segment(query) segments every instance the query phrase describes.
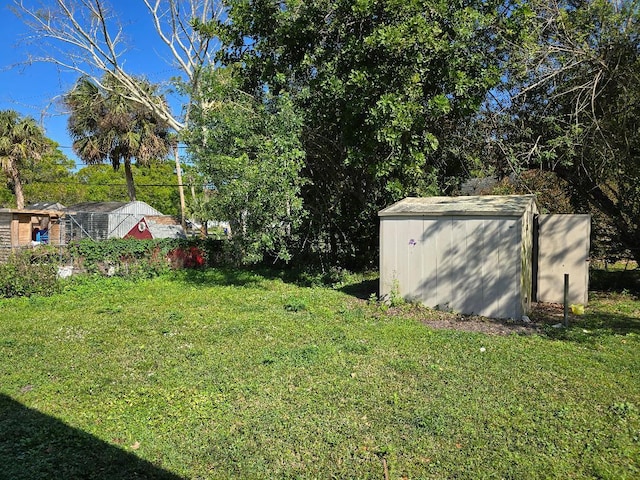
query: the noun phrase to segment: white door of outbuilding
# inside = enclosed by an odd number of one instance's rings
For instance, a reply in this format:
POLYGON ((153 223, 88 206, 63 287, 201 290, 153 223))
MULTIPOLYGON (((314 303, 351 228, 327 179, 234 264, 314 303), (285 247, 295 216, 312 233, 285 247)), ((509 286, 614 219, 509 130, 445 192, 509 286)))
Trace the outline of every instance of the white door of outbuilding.
POLYGON ((564 303, 564 275, 569 274, 569 290, 568 301, 572 304, 586 304, 588 299, 589 257, 591 216, 587 215, 549 214, 538 216, 537 301, 552 303, 564 303))

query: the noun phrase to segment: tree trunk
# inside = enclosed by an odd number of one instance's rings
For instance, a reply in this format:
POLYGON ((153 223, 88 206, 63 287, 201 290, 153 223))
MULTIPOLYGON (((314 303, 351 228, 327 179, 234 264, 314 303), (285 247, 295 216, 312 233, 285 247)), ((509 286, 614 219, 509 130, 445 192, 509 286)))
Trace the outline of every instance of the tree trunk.
POLYGON ((136 201, 135 187, 133 179, 131 164, 131 159, 125 159, 124 163, 126 183, 127 183, 127 191, 131 202, 136 201))
POLYGON ((14 186, 14 191, 16 199, 17 209, 24 210, 25 203, 24 199, 24 195, 20 178, 19 171, 15 163, 16 162, 11 162, 10 169, 9 168, 11 178, 14 186))
POLYGON ((186 225, 186 206, 182 176, 181 166, 178 152, 178 148, 177 144, 174 148, 175 163, 176 167, 176 171, 178 183, 178 187, 180 202, 180 209, 181 225, 186 235, 186 225))

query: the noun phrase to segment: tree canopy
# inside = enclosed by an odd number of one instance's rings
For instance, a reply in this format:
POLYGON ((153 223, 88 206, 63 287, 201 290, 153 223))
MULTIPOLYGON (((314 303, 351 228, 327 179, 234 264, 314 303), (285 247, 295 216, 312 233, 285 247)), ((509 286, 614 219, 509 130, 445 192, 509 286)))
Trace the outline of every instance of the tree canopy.
POLYGON ((308 214, 303 229, 310 234, 307 247, 335 261, 347 264, 373 260, 377 249, 376 214, 385 205, 404 196, 431 194, 442 190, 442 181, 451 166, 440 161, 439 148, 457 120, 475 113, 488 91, 500 81, 500 60, 504 54, 506 38, 514 35, 512 8, 503 2, 470 1, 462 3, 429 0, 331 1, 326 0, 269 2, 242 0, 230 0, 228 15, 231 21, 216 26, 226 46, 221 58, 226 65, 238 65, 243 91, 255 96, 277 96, 286 94, 302 117, 301 144, 306 156, 302 173, 306 180, 301 192, 308 214))
POLYGON ((640 258, 640 90, 640 4, 636 0, 616 2, 593 0, 584 2, 567 1, 555 3, 528 1, 527 40, 512 50, 505 67, 504 80, 498 93, 470 128, 474 133, 468 147, 485 156, 485 170, 492 174, 509 175, 529 169, 552 172, 566 184, 575 210, 594 214, 596 238, 612 255, 614 250, 640 258))
MULTIPOLYGON (((145 106, 129 100, 111 74, 107 73, 102 82, 106 88, 85 77, 81 78, 72 90, 64 98, 65 104, 70 108, 69 132, 73 140, 73 148, 77 155, 87 164, 101 163, 108 160, 116 171, 124 163, 128 194, 131 201, 136 200, 135 187, 130 163, 134 158, 138 164, 146 165, 163 158, 168 154, 171 140, 167 123, 145 106)), ((148 96, 153 97, 154 87, 147 82, 139 81, 139 89, 149 91, 148 96)), ((157 102, 162 102, 162 98, 158 97, 157 102)))

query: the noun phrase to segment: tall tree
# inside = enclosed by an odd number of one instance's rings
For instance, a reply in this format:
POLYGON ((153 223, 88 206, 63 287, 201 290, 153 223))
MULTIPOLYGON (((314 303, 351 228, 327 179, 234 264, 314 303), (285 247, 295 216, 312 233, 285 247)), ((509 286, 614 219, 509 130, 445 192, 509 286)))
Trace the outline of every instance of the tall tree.
POLYGON ((305 181, 300 175, 304 157, 300 139, 302 116, 297 112, 288 96, 254 96, 239 90, 239 81, 232 68, 222 69, 203 71, 203 94, 206 99, 201 102, 204 108, 194 109, 188 143, 192 157, 211 187, 210 194, 201 202, 192 203, 192 211, 200 216, 208 209, 210 219, 229 221, 231 226, 233 251, 238 262, 251 263, 271 259, 275 261, 289 261, 300 249, 301 234, 299 228, 305 213, 300 195, 301 188, 305 181))
MULTIPOLYGON (((73 142, 73 148, 77 155, 87 164, 101 163, 109 160, 116 171, 123 162, 130 201, 136 200, 135 188, 131 166, 132 158, 139 164, 148 165, 154 160, 162 158, 168 154, 170 146, 169 126, 147 107, 131 101, 121 92, 115 79, 108 72, 100 85, 85 77, 81 78, 71 92, 65 96, 64 100, 71 112, 69 120, 69 129, 73 142), (99 86, 106 85, 106 89, 99 86)), ((138 80, 138 89, 146 91, 148 96, 153 98, 155 89, 150 83, 138 80)), ((165 101, 156 94, 156 104, 165 101)))
POLYGON ((446 168, 440 161, 439 147, 455 124, 476 111, 485 95, 500 79, 499 62, 504 53, 505 37, 512 34, 514 8, 510 2, 473 0, 462 2, 438 0, 325 0, 266 2, 230 0, 229 15, 232 21, 218 28, 229 48, 225 50, 225 62, 243 64, 247 92, 288 92, 298 109, 305 112, 302 139, 307 159, 303 173, 309 180, 303 190, 305 204, 310 212, 305 230, 311 233, 311 246, 338 261, 349 263, 375 260, 377 252, 377 210, 404 196, 440 192, 446 168))
POLYGON ((15 195, 17 209, 23 209, 25 202, 20 170, 30 161, 36 161, 41 158, 43 154, 49 151, 51 147, 51 143, 44 135, 42 130, 32 118, 20 116, 17 112, 10 110, 0 111, 0 166, 8 177, 15 195))
MULTIPOLYGON (((105 89, 114 88, 101 83, 106 73, 111 73, 113 80, 112 85, 118 87, 112 91, 143 107, 150 110, 179 134, 188 121, 190 106, 194 103, 192 97, 199 91, 199 75, 204 66, 214 64, 214 59, 220 44, 212 33, 204 35, 192 27, 224 19, 224 2, 220 0, 141 0, 148 13, 148 20, 156 34, 158 56, 175 67, 175 74, 169 75, 165 85, 186 95, 183 107, 174 112, 166 102, 158 102, 158 98, 142 88, 125 65, 126 53, 131 46, 126 41, 131 38, 116 11, 112 9, 108 0, 13 0, 13 11, 31 30, 32 34, 27 37, 32 49, 28 62, 42 61, 52 63, 66 70, 75 71, 105 89)), ((183 226, 185 201, 182 186, 180 157, 176 147, 174 154, 181 205, 183 226)))
POLYGON ((596 213, 595 232, 606 236, 608 246, 618 243, 636 258, 640 259, 640 106, 640 2, 636 0, 609 1, 604 0, 548 2, 533 0, 528 3, 529 40, 511 52, 502 88, 479 119, 476 139, 485 138, 483 157, 490 160, 495 173, 506 175, 532 168, 554 172, 568 185, 576 209, 596 213))

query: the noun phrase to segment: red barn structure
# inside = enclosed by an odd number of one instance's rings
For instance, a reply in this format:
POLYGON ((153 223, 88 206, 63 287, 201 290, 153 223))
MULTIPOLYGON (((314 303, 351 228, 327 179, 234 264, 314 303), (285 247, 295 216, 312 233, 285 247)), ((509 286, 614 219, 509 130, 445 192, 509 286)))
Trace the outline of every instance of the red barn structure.
POLYGON ((68 221, 69 241, 84 238, 90 238, 97 241, 112 238, 135 238, 140 239, 163 238, 184 238, 185 234, 178 220, 171 216, 165 215, 144 202, 137 201, 128 203, 118 202, 91 202, 70 206, 66 210, 68 221))

